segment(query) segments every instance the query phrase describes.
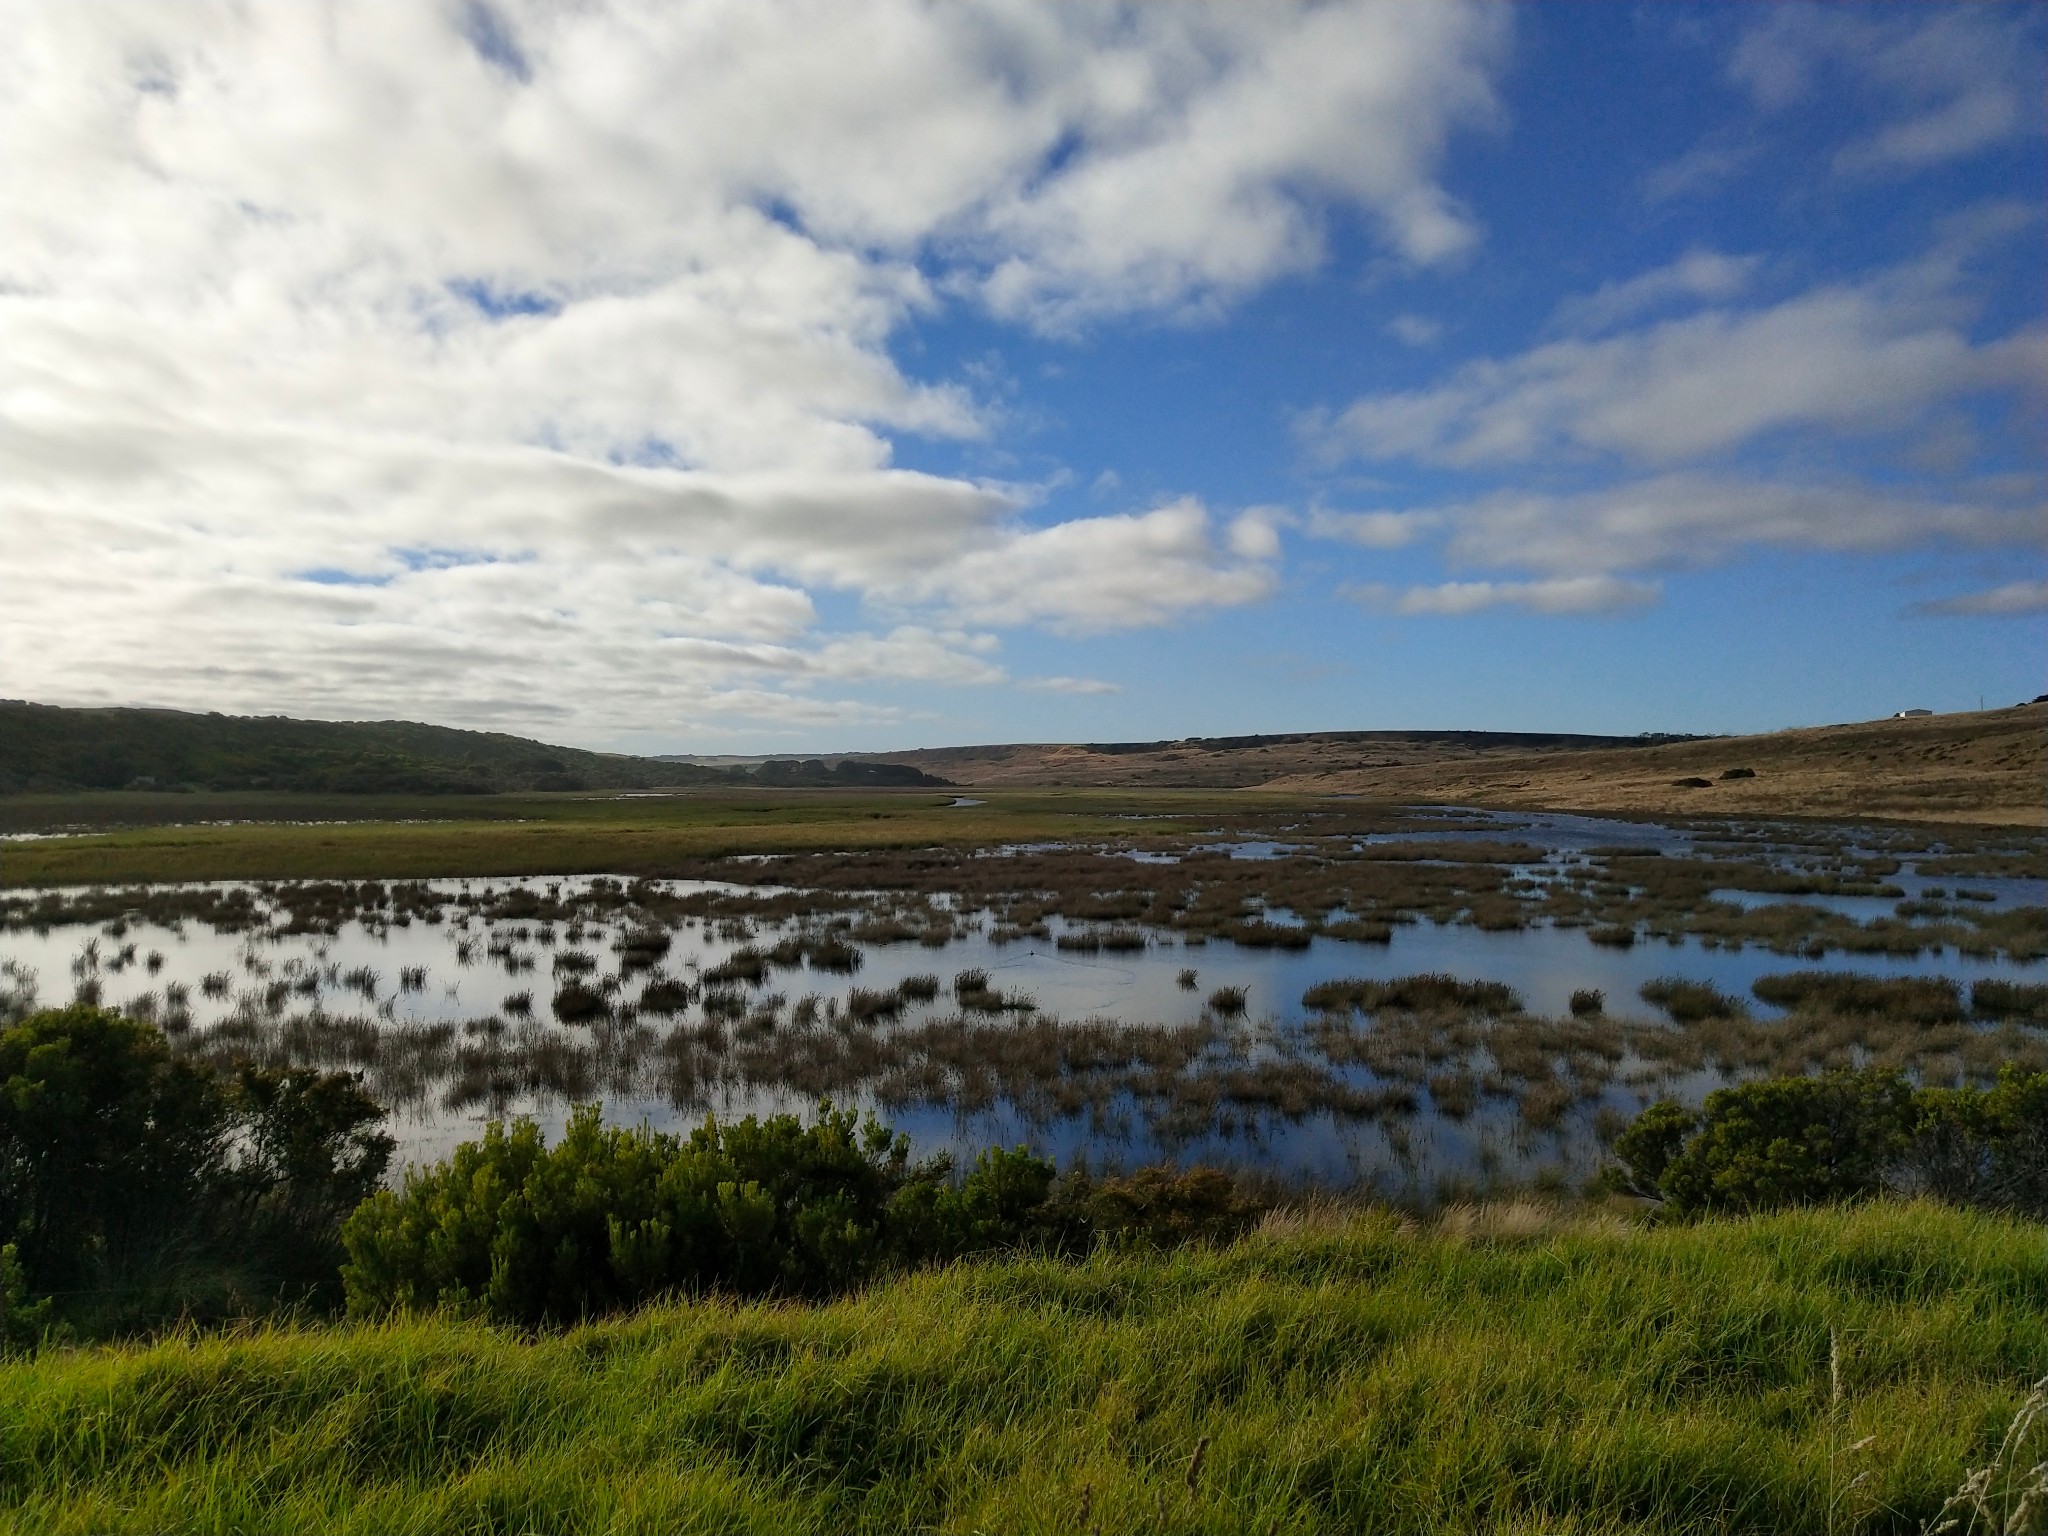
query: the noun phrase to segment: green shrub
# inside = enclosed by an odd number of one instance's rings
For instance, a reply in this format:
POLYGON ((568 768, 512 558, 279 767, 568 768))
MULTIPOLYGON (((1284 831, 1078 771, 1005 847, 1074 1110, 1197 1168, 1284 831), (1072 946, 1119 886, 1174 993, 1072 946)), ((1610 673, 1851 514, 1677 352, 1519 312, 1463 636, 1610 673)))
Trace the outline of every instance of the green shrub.
POLYGON ((376 1128, 383 1114, 352 1076, 240 1066, 225 1076, 174 1058, 161 1034, 146 1024, 83 1005, 32 1015, 0 1033, 0 1242, 9 1253, 4 1284, 21 1293, 4 1304, 10 1317, 26 1304, 27 1287, 66 1294, 102 1320, 141 1320, 157 1309, 179 1310, 225 1291, 318 1293, 337 1279, 339 1221, 380 1181, 394 1144, 376 1128))
POLYGON ((906 1137, 828 1105, 813 1125, 786 1114, 723 1125, 713 1117, 686 1137, 602 1125, 596 1105, 576 1109, 562 1138, 550 1149, 532 1122, 489 1126, 482 1141, 461 1145, 447 1163, 408 1173, 402 1191, 380 1191, 357 1210, 342 1231, 350 1259, 343 1272, 352 1312, 449 1307, 530 1325, 601 1314, 667 1293, 720 1289, 744 1294, 825 1295, 845 1290, 883 1269, 1027 1240, 1053 1181, 1053 1166, 1023 1153, 986 1152, 956 1188, 947 1159, 911 1165, 906 1137))
POLYGON ((0 1034, 0 1242, 10 1243, 35 1286, 72 1291, 115 1283, 136 1269, 154 1267, 201 1237, 228 1153, 232 1126, 229 1096, 217 1075, 174 1059, 160 1033, 150 1026, 86 1005, 33 1014, 0 1034))
POLYGON ((2038 1219, 2048 1219, 2048 1073, 2026 1072, 2009 1062, 1989 1090, 1968 1087, 1924 1090, 1918 1095, 1913 1135, 1902 1167, 1903 1182, 1951 1203, 2009 1210, 2038 1219))
POLYGON ((1611 1182, 1636 1195, 1667 1200, 1676 1211, 1748 1210, 1858 1198, 1887 1188, 2048 1219, 2048 1075, 2006 1064, 1993 1088, 1913 1089, 1901 1073, 1888 1069, 1761 1081, 1711 1093, 1698 1113, 1666 1100, 1650 1106, 1616 1137, 1613 1147, 1621 1165, 1611 1182))
POLYGON ((1914 1115, 1913 1090, 1903 1075, 1890 1069, 1812 1077, 1776 1078, 1718 1090, 1705 1098, 1698 1130, 1672 1160, 1657 1182, 1680 1212, 1716 1209, 1754 1210, 1863 1197, 1880 1191, 1889 1168, 1905 1149, 1914 1115))

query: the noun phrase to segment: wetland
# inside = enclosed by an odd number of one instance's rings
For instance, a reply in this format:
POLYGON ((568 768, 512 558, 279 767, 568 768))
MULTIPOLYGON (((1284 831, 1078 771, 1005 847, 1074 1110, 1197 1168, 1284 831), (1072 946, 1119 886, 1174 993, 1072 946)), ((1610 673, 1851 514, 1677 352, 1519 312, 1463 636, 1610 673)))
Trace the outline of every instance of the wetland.
MULTIPOLYGON (((91 1000, 152 1022, 185 1054, 356 1070, 390 1114, 402 1161, 436 1158, 493 1119, 527 1115, 552 1132, 578 1102, 600 1102, 608 1120, 665 1127, 830 1101, 881 1111, 926 1151, 1013 1144, 1100 1167, 1206 1162, 1285 1185, 1341 1186, 1424 1204, 1505 1187, 1576 1188, 1598 1169, 1608 1140, 1646 1103, 1768 1074, 1898 1064, 1928 1083, 1986 1082, 2003 1062, 2048 1066, 2048 840, 2034 830, 1710 819, 1680 821, 1379 805, 1338 798, 1046 798, 965 806, 930 797, 813 797, 783 808, 728 807, 737 838, 702 801, 655 806, 668 835, 631 836, 650 800, 579 802, 513 824, 610 833, 582 856, 626 850, 615 869, 380 878, 268 878, 19 885, 0 894, 0 1008, 91 1000)), ((240 837, 279 829, 241 820, 225 826, 146 828, 141 864, 170 836, 240 837)), ((445 836, 444 821, 377 822, 387 836, 445 836)), ((51 840, 12 845, 8 857, 46 856, 51 840)), ((301 840, 331 840, 328 823, 291 828, 301 840)))

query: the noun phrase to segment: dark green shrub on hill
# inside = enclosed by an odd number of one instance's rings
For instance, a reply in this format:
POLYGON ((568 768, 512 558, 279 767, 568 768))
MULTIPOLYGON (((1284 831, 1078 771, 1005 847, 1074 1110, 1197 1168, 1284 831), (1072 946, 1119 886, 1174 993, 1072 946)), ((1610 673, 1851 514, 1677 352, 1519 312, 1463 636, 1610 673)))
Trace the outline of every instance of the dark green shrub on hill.
POLYGON ((822 1297, 847 1291, 891 1271, 1018 1247, 1073 1255, 1104 1241, 1163 1246, 1226 1240, 1240 1234, 1264 1209, 1221 1172, 1148 1169, 1123 1178, 1093 1179, 1082 1169, 1066 1173, 1021 1149, 984 1151, 958 1180, 950 1157, 911 1162, 905 1136, 826 1104, 813 1124, 787 1114, 723 1124, 712 1118, 686 1136, 603 1126, 596 1106, 580 1107, 552 1148, 532 1123, 494 1124, 441 1165, 409 1172, 400 1191, 382 1190, 357 1209, 342 1231, 350 1260, 342 1272, 352 1313, 445 1310, 529 1326, 563 1323, 632 1307, 665 1295, 721 1292, 754 1296, 822 1297))
POLYGON ((1663 1200, 1681 1214, 1720 1210, 1749 1211, 1862 1198, 1888 1190, 1929 1195, 1945 1201, 2048 1218, 2048 1074, 2006 1065, 1993 1088, 1915 1089, 1901 1072, 1889 1068, 1765 1080, 1715 1091, 1696 1112, 1667 1100, 1650 1106, 1614 1140, 1621 1166, 1614 1182, 1628 1192, 1663 1200))
POLYGON ((825 1295, 848 1289, 892 1262, 941 1257, 1017 1240, 1052 1182, 1052 1168, 1022 1154, 987 1154, 956 1189, 946 1162, 910 1164, 907 1138, 829 1107, 813 1125, 787 1114, 723 1124, 712 1118, 687 1136, 603 1126, 596 1106, 583 1106, 552 1148, 531 1122, 489 1126, 482 1141, 465 1144, 443 1165, 409 1173, 401 1191, 381 1191, 358 1210, 343 1229, 350 1260, 343 1272, 352 1311, 449 1307, 531 1325, 605 1313, 667 1293, 723 1289, 745 1294, 825 1295))
POLYGON ((1903 1182, 1917 1190, 1952 1203, 2008 1210, 2048 1220, 2048 1073, 2028 1073, 2008 1063, 1992 1088, 1929 1089, 1921 1091, 1903 1182))
POLYGON ((0 1033, 0 1243, 12 1251, 16 1286, 58 1295, 64 1311, 117 1320, 190 1305, 202 1309, 226 1292, 316 1294, 337 1278, 339 1222, 381 1179, 393 1142, 376 1129, 383 1114, 351 1076, 239 1066, 228 1076, 176 1059, 155 1028, 103 1010, 79 1005, 32 1014, 0 1033))

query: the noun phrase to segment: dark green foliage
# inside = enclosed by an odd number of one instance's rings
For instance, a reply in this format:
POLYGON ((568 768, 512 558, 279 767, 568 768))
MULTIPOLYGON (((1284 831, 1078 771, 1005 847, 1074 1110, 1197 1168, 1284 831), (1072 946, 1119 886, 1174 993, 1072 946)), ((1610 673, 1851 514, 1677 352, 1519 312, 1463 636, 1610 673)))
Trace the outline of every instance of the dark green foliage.
POLYGON ((343 1271, 351 1309, 360 1313, 442 1306, 526 1324, 567 1321, 631 1306, 666 1293, 721 1289, 747 1294, 825 1295, 845 1290, 893 1263, 913 1262, 1016 1241, 1052 1183, 1052 1168, 1020 1154, 985 1155, 956 1190, 943 1161, 911 1165, 906 1138, 830 1106, 808 1127, 793 1115, 705 1123, 687 1136, 603 1126, 596 1106, 583 1106, 551 1149, 531 1122, 489 1126, 483 1141, 464 1144, 448 1163, 408 1173, 402 1191, 379 1191, 343 1228, 350 1261, 343 1271))
POLYGON ((307 793, 452 794, 747 783, 735 774, 671 762, 594 753, 504 735, 401 722, 333 722, 188 713, 156 709, 73 709, 11 701, 0 703, 0 792, 142 789, 280 790, 307 793))
POLYGON ((752 776, 758 783, 783 787, 952 787, 952 781, 928 774, 909 765, 855 760, 848 758, 829 765, 820 759, 798 760, 770 760, 759 765, 752 776))
POLYGON ((215 1074, 173 1059, 162 1036, 149 1026, 84 1005, 32 1015, 0 1034, 0 1240, 12 1244, 34 1285, 47 1291, 103 1286, 164 1263, 201 1236, 208 1200, 225 1166, 231 1123, 229 1093, 215 1074))
POLYGON ((73 1298, 100 1317, 133 1317, 242 1287, 315 1295, 336 1277, 338 1222, 379 1182, 394 1144, 376 1128, 383 1114, 351 1076, 239 1066, 227 1077, 172 1057, 161 1034, 144 1024, 83 1005, 35 1014, 0 1033, 0 1242, 9 1249, 8 1283, 73 1298))
POLYGON ((1762 1001, 1788 1010, 1837 1015, 1902 1019, 1921 1024, 1951 1023, 1964 1017, 1965 1012, 1959 988, 1954 982, 1942 977, 1874 977, 1834 972, 1807 971, 1759 977, 1750 990, 1762 1001))
POLYGON ((1617 1136, 1612 1147, 1624 1170, 1617 1182, 1628 1192, 1647 1198, 1663 1198, 1662 1180, 1700 1121, 1696 1113, 1671 1100, 1661 1100, 1647 1108, 1617 1136))
POLYGON ((1614 1150, 1624 1169, 1614 1182, 1634 1194, 1666 1199, 1679 1211, 1749 1210, 1859 1198, 1890 1187, 1949 1201, 2048 1218, 2048 1074, 2006 1065, 1992 1088, 1914 1089, 1902 1074, 1889 1068, 1767 1080, 1715 1091, 1697 1114, 1667 1100, 1652 1105, 1615 1139, 1614 1150))
POLYGON ((1052 1164, 1021 1149, 984 1151, 958 1181, 949 1157, 910 1162, 907 1138, 827 1104, 811 1125, 790 1114, 723 1124, 711 1118, 687 1136, 605 1127, 595 1106, 580 1107, 553 1148, 532 1123, 494 1124, 445 1163, 408 1172, 402 1191, 380 1190, 357 1209, 344 1228, 348 1305, 357 1314, 440 1308, 531 1326, 571 1321, 634 1306, 673 1292, 818 1297, 841 1293, 891 1271, 1019 1246, 1077 1255, 1102 1240, 1167 1246, 1228 1240, 1242 1233, 1264 1208, 1216 1170, 1143 1170, 1126 1178, 1094 1180, 1083 1169, 1058 1177, 1052 1164))
POLYGON ((1662 1008, 1677 1023, 1694 1023, 1706 1019, 1739 1018, 1748 1012, 1741 1000, 1722 993, 1710 983, 1698 982, 1676 977, 1663 977, 1644 983, 1638 991, 1642 999, 1662 1008))
POLYGON ((1913 1090, 1902 1074, 1887 1069, 1813 1077, 1777 1078, 1716 1090, 1703 1103, 1699 1128, 1664 1170, 1657 1184, 1676 1209, 1683 1212, 1719 1209, 1746 1211, 1865 1197, 1881 1190, 1888 1170, 1905 1150, 1914 1113, 1913 1090))
POLYGON ((1904 1167, 1905 1181, 1933 1196, 1953 1203, 2007 1210, 2048 1220, 2048 1073, 2028 1073, 2008 1064, 1992 1088, 1924 1089, 1918 1096, 1913 1132, 1904 1167))

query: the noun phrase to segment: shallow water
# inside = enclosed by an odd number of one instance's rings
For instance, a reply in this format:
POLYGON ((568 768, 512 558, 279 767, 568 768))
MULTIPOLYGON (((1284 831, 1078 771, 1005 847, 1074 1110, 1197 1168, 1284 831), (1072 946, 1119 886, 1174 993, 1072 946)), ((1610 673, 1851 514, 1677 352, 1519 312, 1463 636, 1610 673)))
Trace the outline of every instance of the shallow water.
MULTIPOLYGON (((893 1030, 955 1015, 949 984, 955 972, 982 968, 999 992, 1030 997, 1041 1017, 1201 1027, 1208 996, 1223 985, 1244 989, 1250 1058, 1268 1057, 1304 1025, 1303 991, 1335 977, 1389 978, 1432 971, 1512 985, 1534 1014, 1563 1015, 1575 990, 1601 989, 1614 1015, 1657 1018, 1636 992, 1649 979, 1679 975, 1745 997, 1756 978, 1805 965, 1757 947, 1707 949, 1694 939, 1617 950, 1591 945, 1582 931, 1538 926, 1508 933, 1424 922, 1399 925, 1385 945, 1317 938, 1297 952, 1184 942, 1155 933, 1144 951, 1098 955, 1059 950, 1056 936, 993 944, 982 916, 975 931, 935 949, 918 943, 866 944, 857 974, 778 969, 748 995, 814 996, 843 1010, 852 989, 887 990, 916 974, 937 976, 942 990, 932 1002, 907 1004, 893 1030)), ((413 921, 403 926, 346 922, 335 935, 220 934, 203 924, 129 923, 117 937, 85 923, 0 935, 0 956, 33 975, 45 1003, 66 1001, 80 983, 96 984, 103 1004, 164 1014, 171 987, 185 988, 194 1040, 235 1012, 277 1020, 318 1008, 325 1017, 370 1017, 396 1038, 410 1026, 469 1023, 502 1015, 517 993, 530 993, 535 1017, 548 1021, 555 957, 574 950, 595 960, 594 978, 619 973, 613 944, 629 921, 588 924, 577 942, 568 923, 413 921)), ((1462 1123, 1424 1107, 1399 1121, 1227 1116, 1206 1127, 1164 1132, 1136 1109, 1032 1119, 1007 1102, 967 1115, 926 1107, 887 1113, 925 1151, 1023 1143, 1061 1158, 1132 1164, 1165 1157, 1253 1166, 1284 1178, 1426 1189, 1445 1178, 1524 1177, 1541 1166, 1583 1171, 1598 1157, 1585 1105, 1555 1131, 1533 1133, 1519 1123, 1513 1102, 1484 1104, 1462 1123)), ((496 1113, 529 1113, 552 1132, 568 1110, 561 1098, 530 1093, 457 1109, 429 1095, 394 1112, 403 1161, 440 1156, 496 1113)), ((670 1128, 695 1123, 709 1107, 727 1115, 809 1107, 800 1095, 726 1080, 678 1102, 634 1088, 603 1095, 608 1119, 670 1128)), ((2048 968, 1948 954, 1910 958, 1869 954, 1830 957, 1825 969, 1877 976, 1944 975, 1964 984, 1984 978, 2042 981, 2048 968)), ((800 925, 754 923, 751 939, 720 935, 711 920, 693 920, 674 932, 661 972, 691 980, 747 944, 765 948, 800 925)), ((590 888, 586 879, 430 882, 439 895, 557 887, 570 896, 590 888)), ((670 881, 666 891, 762 894, 762 888, 670 881)), ((1637 1092, 1617 1085, 1598 1101, 1626 1114, 1639 1106, 1637 1092)), ((569 1041, 589 1041, 590 1030, 546 1022, 540 1027, 569 1041)), ((705 1017, 697 1006, 675 1020, 644 1020, 658 1030, 705 1017)), ((620 1000, 631 1001, 644 982, 622 977, 620 1000)), ((1343 1075, 1361 1086, 1374 1080, 1358 1068, 1343 1075)))

